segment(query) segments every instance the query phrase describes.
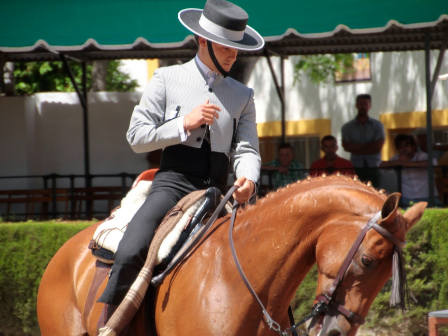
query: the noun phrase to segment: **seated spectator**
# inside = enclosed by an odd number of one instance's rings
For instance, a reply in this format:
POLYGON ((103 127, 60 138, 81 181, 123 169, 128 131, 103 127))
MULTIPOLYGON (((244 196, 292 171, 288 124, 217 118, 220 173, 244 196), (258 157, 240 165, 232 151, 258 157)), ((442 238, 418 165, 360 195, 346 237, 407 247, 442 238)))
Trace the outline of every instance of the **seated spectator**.
MULTIPOLYGON (((427 128, 425 127, 420 127, 420 128, 415 129, 414 134, 416 138, 418 147, 418 151, 421 151, 427 153, 427 128)), ((446 150, 447 152, 448 150, 448 144, 433 143, 433 158, 439 160, 446 150)))
POLYGON ((447 194, 446 189, 447 182, 445 182, 448 177, 448 151, 446 151, 440 158, 438 161, 438 167, 435 167, 434 171, 435 173, 435 180, 439 195, 439 199, 443 202, 445 197, 447 196, 443 194, 447 194))
MULTIPOLYGON (((401 201, 403 205, 408 206, 412 202, 429 201, 428 178, 427 170, 426 168, 428 164, 427 158, 427 154, 423 152, 417 152, 417 143, 413 136, 404 134, 398 134, 394 141, 395 146, 399 153, 393 157, 388 161, 383 161, 379 166, 384 168, 391 167, 396 167, 400 166, 408 169, 403 169, 401 175, 401 190, 402 196, 401 201)), ((435 197, 435 203, 441 206, 441 202, 435 197)), ((434 188, 435 196, 439 195, 436 188, 434 188)), ((434 165, 437 166, 437 161, 434 159, 434 165)))
POLYGON ((304 171, 301 171, 302 167, 298 161, 294 160, 293 155, 292 146, 288 143, 282 143, 278 148, 278 158, 266 164, 262 165, 261 170, 269 171, 273 171, 271 176, 272 180, 272 185, 274 190, 287 185, 305 177, 304 171))
POLYGON ((328 175, 336 172, 340 172, 342 174, 351 176, 355 175, 354 166, 350 161, 343 158, 339 157, 336 153, 338 149, 337 141, 335 137, 331 135, 327 135, 322 138, 321 143, 321 149, 325 155, 321 158, 312 163, 310 170, 310 176, 319 176, 324 173, 328 175))

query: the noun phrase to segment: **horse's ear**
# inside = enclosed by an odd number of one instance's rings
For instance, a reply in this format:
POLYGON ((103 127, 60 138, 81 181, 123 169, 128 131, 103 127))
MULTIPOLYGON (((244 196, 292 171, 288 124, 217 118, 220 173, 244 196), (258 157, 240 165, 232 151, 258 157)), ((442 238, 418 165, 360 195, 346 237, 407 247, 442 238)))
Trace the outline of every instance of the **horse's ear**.
POLYGON ((401 195, 400 193, 394 193, 390 195, 389 195, 382 208, 381 216, 382 218, 382 223, 391 224, 393 224, 397 213, 396 211, 398 207, 399 202, 401 195))
POLYGON ((403 216, 406 222, 406 232, 415 224, 420 220, 428 203, 426 202, 419 202, 406 211, 406 212, 403 216))

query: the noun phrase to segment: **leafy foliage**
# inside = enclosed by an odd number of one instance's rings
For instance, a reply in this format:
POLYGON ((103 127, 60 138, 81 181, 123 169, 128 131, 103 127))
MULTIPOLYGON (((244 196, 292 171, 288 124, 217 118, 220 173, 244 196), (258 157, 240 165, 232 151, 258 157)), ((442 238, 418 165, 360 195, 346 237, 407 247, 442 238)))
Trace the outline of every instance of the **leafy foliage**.
POLYGON ((300 81, 302 73, 304 73, 310 78, 313 83, 331 83, 334 79, 336 73, 350 73, 354 71, 353 64, 354 58, 353 54, 343 54, 325 55, 319 54, 321 55, 308 55, 302 56, 298 62, 294 66, 294 84, 298 81, 300 81))
MULTIPOLYGON (((61 61, 54 62, 37 62, 15 63, 15 69, 14 73, 15 81, 15 88, 17 93, 22 95, 27 94, 32 94, 38 92, 74 92, 75 89, 61 61)), ((138 84, 136 80, 130 78, 129 74, 123 72, 119 69, 121 62, 117 60, 108 61, 106 80, 106 91, 127 92, 134 91, 138 84)), ((68 63, 71 69, 76 82, 81 88, 82 82, 82 65, 78 62, 69 61, 68 63)), ((87 89, 89 91, 92 84, 92 65, 86 65, 87 89)))
POLYGON ((16 336, 33 335, 39 335, 36 310, 37 293, 41 277, 48 263, 59 248, 71 237, 86 227, 90 226, 93 222, 76 222, 76 224, 50 222, 44 223, 35 223, 31 222, 20 224, 0 224, 0 335, 16 336))

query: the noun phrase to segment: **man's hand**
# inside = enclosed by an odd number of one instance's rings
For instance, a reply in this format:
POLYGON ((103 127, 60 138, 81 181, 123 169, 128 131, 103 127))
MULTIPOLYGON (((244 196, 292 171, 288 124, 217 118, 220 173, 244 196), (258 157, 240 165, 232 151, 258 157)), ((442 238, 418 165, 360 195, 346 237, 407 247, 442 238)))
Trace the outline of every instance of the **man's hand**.
POLYGON ((239 186, 239 188, 235 190, 233 194, 233 198, 239 203, 241 204, 247 202, 252 195, 255 187, 254 182, 245 178, 246 177, 241 177, 236 180, 234 184, 235 186, 239 186))
POLYGON ((184 116, 184 127, 185 131, 193 130, 204 124, 212 125, 214 122, 214 118, 220 119, 217 111, 221 111, 220 107, 214 104, 210 104, 208 97, 204 103, 194 108, 188 115, 184 116))
POLYGON ((287 175, 289 172, 288 167, 282 166, 278 166, 277 169, 280 173, 287 175))
POLYGON ((405 154, 401 155, 399 155, 399 157, 398 161, 404 165, 405 165, 410 162, 410 158, 405 154))

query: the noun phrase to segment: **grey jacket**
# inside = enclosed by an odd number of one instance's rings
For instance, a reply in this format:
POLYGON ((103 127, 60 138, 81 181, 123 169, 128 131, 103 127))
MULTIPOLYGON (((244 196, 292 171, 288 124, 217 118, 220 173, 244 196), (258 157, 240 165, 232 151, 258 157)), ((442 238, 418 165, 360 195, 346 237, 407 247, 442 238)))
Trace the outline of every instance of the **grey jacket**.
POLYGON ((210 127, 211 150, 229 155, 233 149, 232 161, 237 178, 243 176, 254 181, 258 181, 261 163, 259 152, 259 144, 256 125, 256 116, 253 90, 229 77, 225 78, 220 75, 216 78, 213 87, 213 92, 210 92, 204 76, 194 59, 185 64, 161 68, 157 69, 148 84, 139 104, 134 109, 127 135, 127 139, 133 150, 138 153, 148 152, 169 146, 179 144, 200 148, 207 129, 201 127, 194 129, 184 142, 182 142, 179 127, 179 117, 189 114, 195 107, 203 103, 207 97, 211 103, 218 105, 222 110, 218 111, 219 117, 210 127))

